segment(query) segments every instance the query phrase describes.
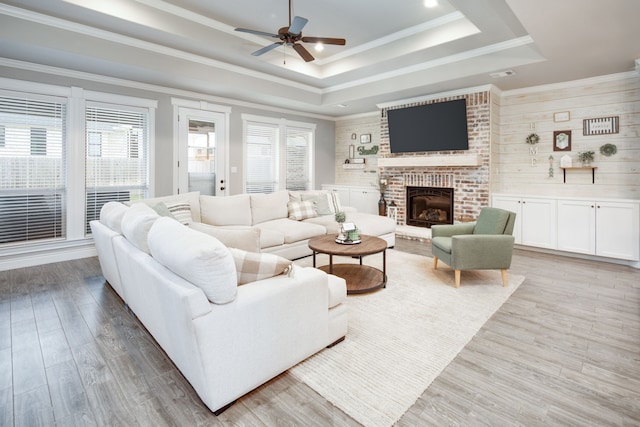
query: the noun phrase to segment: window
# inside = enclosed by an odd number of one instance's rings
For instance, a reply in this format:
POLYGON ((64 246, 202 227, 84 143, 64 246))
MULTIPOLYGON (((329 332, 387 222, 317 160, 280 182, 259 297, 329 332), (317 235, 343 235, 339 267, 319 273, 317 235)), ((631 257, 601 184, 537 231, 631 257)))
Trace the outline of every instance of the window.
POLYGON ((126 201, 147 198, 149 187, 149 145, 148 110, 128 107, 88 103, 85 111, 86 143, 86 171, 85 175, 86 193, 86 216, 85 220, 86 234, 90 233, 90 221, 99 218, 100 209, 107 201, 126 201))
POLYGON ((64 155, 66 148, 66 99, 62 99, 28 94, 0 93, 0 125, 2 132, 2 139, 0 145, 0 244, 39 240, 64 238, 66 233, 65 223, 66 219, 65 201, 66 197, 66 172, 64 155))
POLYGON ((245 164, 246 175, 245 188, 245 193, 269 193, 280 189, 297 190, 306 190, 312 188, 312 165, 315 125, 284 120, 275 120, 268 118, 247 115, 243 115, 246 166, 245 164))
POLYGON ((98 217, 103 204, 111 200, 122 201, 146 197, 150 191, 154 113, 158 101, 84 90, 78 87, 70 88, 0 78, 0 153, 0 263, 16 255, 36 254, 43 250, 60 253, 79 248, 83 251, 90 247, 89 222, 98 217), (31 249, 36 244, 39 251, 31 249))

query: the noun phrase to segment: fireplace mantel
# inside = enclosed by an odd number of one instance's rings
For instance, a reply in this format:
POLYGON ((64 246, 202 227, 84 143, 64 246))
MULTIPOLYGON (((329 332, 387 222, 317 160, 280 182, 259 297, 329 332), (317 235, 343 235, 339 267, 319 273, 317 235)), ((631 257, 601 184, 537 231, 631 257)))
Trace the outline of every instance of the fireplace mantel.
POLYGON ((436 167, 440 166, 445 167, 451 166, 464 167, 469 167, 480 166, 482 163, 482 159, 480 155, 474 154, 469 155, 455 155, 429 156, 393 157, 384 157, 378 158, 378 166, 383 167, 436 167))

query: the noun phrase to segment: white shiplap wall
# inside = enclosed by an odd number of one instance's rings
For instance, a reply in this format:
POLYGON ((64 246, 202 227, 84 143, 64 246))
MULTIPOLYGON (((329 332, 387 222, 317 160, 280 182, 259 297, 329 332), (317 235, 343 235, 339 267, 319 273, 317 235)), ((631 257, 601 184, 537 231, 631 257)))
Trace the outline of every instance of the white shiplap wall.
POLYGON ((564 196, 640 199, 640 75, 635 72, 518 91, 503 92, 495 108, 499 109, 499 129, 497 139, 492 140, 492 192, 525 195, 564 196), (567 183, 563 183, 563 174, 559 167, 560 157, 568 153, 577 165, 577 152, 595 150, 595 185, 591 181, 591 172, 586 170, 567 171, 567 183), (583 136, 583 120, 589 118, 608 117, 617 115, 620 120, 620 130, 617 134, 593 136, 583 136), (553 131, 572 130, 572 149, 570 153, 553 151, 553 131), (525 143, 526 136, 533 132, 540 136, 536 165, 531 164, 530 146, 525 143), (606 143, 616 144, 618 151, 616 155, 609 157, 600 154, 599 147, 606 143), (569 111, 570 121, 554 122, 554 113, 569 111), (554 157, 553 163, 554 177, 549 177, 549 155, 554 157))
POLYGON ((373 114, 362 117, 354 118, 336 121, 336 156, 335 163, 336 177, 335 184, 358 186, 375 186, 378 169, 377 164, 377 159, 380 154, 362 156, 357 154, 357 150, 359 146, 370 148, 373 146, 380 146, 380 118, 379 114, 373 114), (356 154, 355 158, 365 158, 365 169, 343 169, 343 163, 349 156, 349 146, 353 144, 356 154), (371 134, 371 144, 360 144, 360 136, 363 134, 371 134), (351 138, 354 133, 357 139, 351 138))

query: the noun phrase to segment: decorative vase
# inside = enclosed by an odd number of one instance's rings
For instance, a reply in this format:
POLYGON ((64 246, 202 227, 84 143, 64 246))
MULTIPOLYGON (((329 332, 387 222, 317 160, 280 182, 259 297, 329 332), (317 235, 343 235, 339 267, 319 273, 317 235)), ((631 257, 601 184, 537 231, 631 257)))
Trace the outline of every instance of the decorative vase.
POLYGON ((381 193, 380 198, 378 202, 378 211, 380 216, 386 216, 386 210, 387 204, 383 193, 381 193))

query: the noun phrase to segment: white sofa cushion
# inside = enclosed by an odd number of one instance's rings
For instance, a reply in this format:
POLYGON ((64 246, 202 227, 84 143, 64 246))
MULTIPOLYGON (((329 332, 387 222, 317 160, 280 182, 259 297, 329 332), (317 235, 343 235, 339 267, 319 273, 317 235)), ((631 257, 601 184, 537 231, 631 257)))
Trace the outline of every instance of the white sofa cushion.
POLYGON ((285 241, 285 237, 283 233, 277 230, 271 229, 267 227, 260 227, 259 225, 255 227, 260 229, 260 248, 269 248, 284 245, 285 241))
POLYGON ((148 254, 150 253, 147 242, 147 238, 149 231, 156 220, 160 217, 156 211, 146 204, 142 203, 135 203, 123 214, 121 225, 122 229, 122 233, 135 247, 148 254))
POLYGON ((208 224, 219 226, 239 225, 248 226, 252 225, 250 194, 241 194, 230 196, 200 196, 200 202, 202 222, 208 224))
POLYGON ((123 216, 129 208, 125 205, 119 202, 110 201, 104 204, 100 212, 100 222, 104 225, 108 227, 119 234, 122 234, 121 224, 123 216))
POLYGON ((161 264, 201 289, 212 303, 223 304, 233 301, 237 294, 237 275, 234 261, 228 249, 218 240, 212 236, 191 229, 170 218, 162 217, 155 222, 149 233, 148 240, 151 255, 161 264))
POLYGON ((236 267, 238 285, 242 285, 248 283, 269 278, 283 274, 288 274, 292 271, 293 262, 277 255, 266 253, 262 253, 248 252, 240 249, 228 248, 234 260, 236 267))
POLYGON ((268 234, 270 231, 275 233, 276 232, 283 236, 285 245, 286 244, 298 242, 317 236, 325 235, 326 231, 325 227, 315 224, 305 222, 295 221, 288 219, 278 219, 256 225, 256 227, 260 228, 262 234, 268 234))
POLYGON ((288 217, 287 204, 289 201, 289 192, 286 190, 282 190, 267 194, 250 194, 251 206, 252 224, 256 224, 271 220, 284 218, 288 217))
POLYGON ((210 235, 218 239, 227 247, 240 249, 251 252, 260 252, 260 243, 261 229, 248 226, 215 226, 196 222, 189 224, 190 228, 210 235))

